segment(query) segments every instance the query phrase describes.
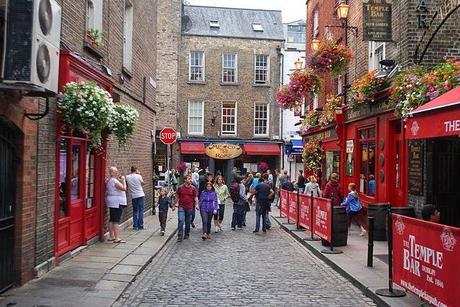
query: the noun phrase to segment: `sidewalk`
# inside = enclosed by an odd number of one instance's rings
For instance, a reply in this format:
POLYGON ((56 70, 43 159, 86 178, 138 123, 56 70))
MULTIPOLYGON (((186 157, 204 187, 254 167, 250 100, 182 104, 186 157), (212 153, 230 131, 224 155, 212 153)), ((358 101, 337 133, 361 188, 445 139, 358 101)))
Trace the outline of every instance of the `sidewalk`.
POLYGON ((83 250, 40 278, 33 280, 21 287, 13 289, 3 294, 0 298, 0 306, 16 306, 20 307, 45 306, 49 307, 64 306, 111 306, 125 289, 148 264, 175 233, 177 228, 177 213, 169 210, 167 226, 165 236, 160 236, 160 228, 157 215, 146 216, 144 222, 146 230, 136 231, 129 228, 122 231, 121 236, 127 243, 116 244, 107 242, 99 242, 83 250))
MULTIPOLYGON (((305 241, 306 238, 310 238, 310 231, 297 230, 295 224, 287 222, 287 218, 280 218, 280 213, 278 207, 272 206, 271 216, 280 226, 327 264, 344 277, 349 280, 367 296, 374 300, 379 306, 420 306, 424 303, 413 295, 409 293, 404 297, 400 298, 391 298, 380 296, 374 293, 377 289, 388 288, 388 267, 387 262, 388 248, 387 242, 374 241, 374 250, 373 267, 367 267, 367 257, 368 241, 367 236, 359 237, 360 230, 354 226, 349 233, 347 246, 335 248, 344 252, 341 254, 324 254, 320 251, 329 248, 321 245, 321 241, 305 241)), ((394 289, 399 288, 395 284, 394 289)))

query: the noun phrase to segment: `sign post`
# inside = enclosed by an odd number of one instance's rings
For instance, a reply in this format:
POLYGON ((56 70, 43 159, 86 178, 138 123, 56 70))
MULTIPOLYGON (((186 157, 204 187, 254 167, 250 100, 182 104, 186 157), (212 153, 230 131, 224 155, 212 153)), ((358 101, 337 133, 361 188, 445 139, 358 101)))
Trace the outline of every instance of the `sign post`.
MULTIPOLYGON (((171 152, 171 145, 175 143, 177 139, 177 133, 174 128, 170 127, 164 127, 160 132, 160 141, 166 145, 167 147, 166 167, 168 172, 169 172, 170 168, 171 152)), ((169 185, 169 181, 165 184, 169 185)))

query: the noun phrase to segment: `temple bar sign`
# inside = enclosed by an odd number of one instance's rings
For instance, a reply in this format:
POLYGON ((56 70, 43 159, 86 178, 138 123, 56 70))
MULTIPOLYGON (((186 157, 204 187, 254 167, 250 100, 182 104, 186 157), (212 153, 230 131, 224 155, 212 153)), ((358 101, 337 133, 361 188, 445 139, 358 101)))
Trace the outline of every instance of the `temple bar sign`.
POLYGON ((367 41, 390 42, 392 41, 392 4, 386 3, 386 0, 370 0, 366 3, 363 3, 363 40, 367 41))

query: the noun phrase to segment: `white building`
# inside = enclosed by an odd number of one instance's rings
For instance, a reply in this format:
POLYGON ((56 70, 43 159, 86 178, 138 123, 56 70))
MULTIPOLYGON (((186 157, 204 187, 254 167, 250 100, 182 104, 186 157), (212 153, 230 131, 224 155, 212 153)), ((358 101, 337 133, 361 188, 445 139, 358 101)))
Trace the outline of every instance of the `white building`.
MULTIPOLYGON (((289 83, 290 74, 295 70, 295 62, 299 60, 305 63, 305 44, 306 24, 304 20, 298 20, 283 24, 285 40, 285 45, 282 51, 283 56, 282 79, 283 85, 289 83)), ((300 127, 294 125, 300 121, 300 117, 294 115, 294 111, 290 110, 282 110, 282 137, 285 144, 293 144, 292 154, 288 154, 284 150, 284 160, 282 164, 285 170, 288 170, 292 180, 296 179, 296 172, 299 170, 303 170, 303 165, 301 158, 303 148, 302 145, 302 139, 298 132, 300 127)))

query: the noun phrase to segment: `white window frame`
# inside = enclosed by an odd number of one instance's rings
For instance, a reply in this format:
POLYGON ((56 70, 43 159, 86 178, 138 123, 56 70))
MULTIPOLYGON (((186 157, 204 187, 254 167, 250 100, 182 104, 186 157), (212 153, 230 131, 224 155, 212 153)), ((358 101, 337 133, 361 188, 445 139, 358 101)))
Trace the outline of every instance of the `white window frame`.
POLYGON ((132 61, 133 55, 132 51, 133 47, 133 9, 134 11, 133 4, 129 1, 125 1, 124 17, 123 34, 123 68, 124 68, 131 72, 132 70, 132 61))
POLYGON ((226 136, 230 135, 233 136, 237 135, 237 125, 238 113, 237 102, 235 101, 223 101, 221 105, 221 134, 222 136, 226 136), (227 104, 225 103, 230 104, 228 103, 233 103, 234 105, 234 131, 224 131, 224 104, 227 104))
POLYGON ((188 129, 188 135, 203 135, 204 133, 204 114, 205 102, 202 100, 189 100, 188 103, 187 121, 188 121, 187 125, 188 129), (190 112, 192 103, 201 103, 201 131, 197 132, 192 132, 190 128, 191 127, 190 122, 190 112))
POLYGON ((382 42, 369 41, 369 71, 376 70, 380 69, 381 68, 379 63, 378 63, 381 59, 377 58, 376 52, 379 49, 383 50, 382 51, 382 59, 386 59, 386 43, 382 42))
POLYGON ((254 114, 253 112, 254 125, 253 129, 254 137, 267 137, 269 136, 270 122, 270 107, 269 103, 255 103, 254 106, 254 110, 253 108, 254 114), (266 121, 266 133, 264 134, 260 134, 256 133, 256 120, 260 119, 258 118, 256 118, 256 110, 258 105, 262 105, 266 106, 266 112, 267 116, 266 121))
POLYGON ((256 54, 254 57, 254 84, 259 85, 266 85, 270 84, 270 59, 269 55, 265 54, 256 54), (257 79, 257 75, 258 67, 263 67, 261 66, 257 66, 257 57, 259 56, 265 56, 267 60, 266 61, 267 64, 266 69, 266 78, 265 82, 258 81, 257 79))
POLYGON ((96 29, 100 31, 104 30, 103 29, 103 0, 86 0, 86 22, 85 24, 87 32, 91 29, 96 29))
POLYGON ((188 80, 191 82, 203 82, 206 80, 205 75, 205 55, 204 51, 198 50, 193 50, 189 52, 189 76, 188 80), (202 78, 199 80, 192 80, 192 53, 201 53, 202 57, 201 58, 202 63, 201 66, 193 66, 196 67, 201 67, 202 71, 202 78))
POLYGON ((313 14, 312 35, 313 39, 314 39, 318 38, 319 34, 319 12, 318 8, 315 8, 313 14))
POLYGON ((222 54, 222 83, 231 84, 238 83, 238 55, 237 53, 233 53, 227 52, 222 54), (226 69, 234 69, 234 81, 225 81, 224 78, 224 70, 226 69), (234 57, 234 67, 226 67, 225 64, 225 56, 228 55, 233 55, 234 57))

